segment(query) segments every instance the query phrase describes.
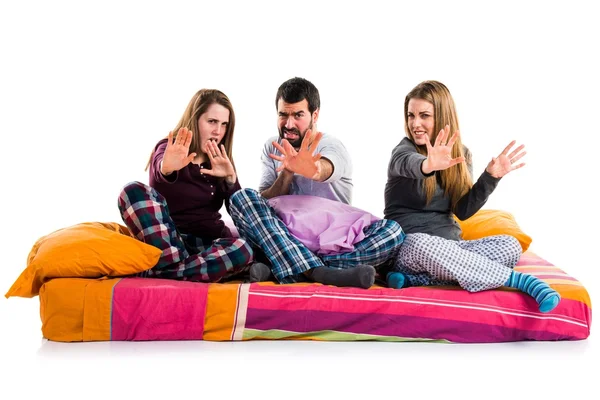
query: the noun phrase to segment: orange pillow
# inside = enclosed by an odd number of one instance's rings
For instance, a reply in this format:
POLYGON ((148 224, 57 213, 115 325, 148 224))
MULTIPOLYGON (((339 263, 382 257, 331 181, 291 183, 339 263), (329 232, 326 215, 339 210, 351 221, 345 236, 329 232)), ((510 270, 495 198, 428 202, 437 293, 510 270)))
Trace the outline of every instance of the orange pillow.
POLYGON ((524 252, 528 249, 533 239, 523 232, 517 223, 513 215, 505 211, 497 210, 479 210, 478 212, 466 220, 462 221, 455 217, 463 232, 462 237, 465 240, 474 240, 489 236, 505 234, 513 236, 519 241, 524 252))
POLYGON ((97 278, 105 276, 122 276, 134 274, 152 268, 158 261, 162 252, 157 248, 140 241, 131 236, 127 228, 116 223, 87 222, 58 230, 41 238, 34 244, 28 256, 26 268, 14 283, 5 296, 32 297, 38 295, 41 285, 50 278, 74 277, 97 278))

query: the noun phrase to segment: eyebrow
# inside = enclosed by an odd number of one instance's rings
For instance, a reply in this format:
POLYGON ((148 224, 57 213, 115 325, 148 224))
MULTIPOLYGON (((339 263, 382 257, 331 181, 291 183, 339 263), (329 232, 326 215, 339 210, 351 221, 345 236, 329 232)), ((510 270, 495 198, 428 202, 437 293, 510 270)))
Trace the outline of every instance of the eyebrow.
POLYGON ((219 118, 215 117, 208 117, 208 119, 210 119, 212 121, 227 122, 229 121, 221 121, 219 118))
POLYGON ((287 113, 283 111, 279 111, 278 114, 281 116, 287 116, 291 114, 299 114, 307 112, 304 110, 298 110, 300 111, 295 111, 288 113, 287 113))

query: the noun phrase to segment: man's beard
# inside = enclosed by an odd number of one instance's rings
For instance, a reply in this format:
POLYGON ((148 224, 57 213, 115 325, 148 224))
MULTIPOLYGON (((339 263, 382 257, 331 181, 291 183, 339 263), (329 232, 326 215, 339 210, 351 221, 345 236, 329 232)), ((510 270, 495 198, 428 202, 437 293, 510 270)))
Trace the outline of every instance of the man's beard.
POLYGON ((298 138, 292 141, 288 139, 286 139, 295 149, 297 149, 301 147, 302 140, 304 139, 306 133, 309 129, 313 129, 313 121, 311 117, 311 121, 308 127, 304 132, 300 132, 297 128, 287 129, 284 127, 279 129, 279 135, 281 139, 285 139, 285 132, 286 133, 290 133, 298 135, 298 138))

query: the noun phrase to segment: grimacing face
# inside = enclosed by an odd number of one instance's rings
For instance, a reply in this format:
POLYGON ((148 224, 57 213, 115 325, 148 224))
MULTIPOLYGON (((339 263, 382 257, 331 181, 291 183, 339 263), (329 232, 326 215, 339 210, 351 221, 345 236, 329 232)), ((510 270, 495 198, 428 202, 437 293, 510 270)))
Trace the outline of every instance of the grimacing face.
POLYGON ((282 139, 286 139, 294 148, 299 148, 307 130, 312 129, 318 118, 318 109, 311 114, 308 109, 308 103, 306 99, 296 103, 287 103, 280 98, 277 105, 278 115, 278 125, 279 135, 282 139))
POLYGON ((227 132, 227 126, 229 123, 229 110, 221 105, 216 103, 210 105, 204 113, 198 118, 198 125, 200 140, 200 145, 202 152, 207 153, 207 145, 208 141, 215 141, 217 145, 219 145, 227 132))
POLYGON ((420 146, 425 146, 428 134, 429 141, 433 137, 433 133, 435 122, 434 108, 433 104, 425 100, 416 98, 411 98, 408 103, 407 118, 407 123, 411 137, 415 143, 420 146))

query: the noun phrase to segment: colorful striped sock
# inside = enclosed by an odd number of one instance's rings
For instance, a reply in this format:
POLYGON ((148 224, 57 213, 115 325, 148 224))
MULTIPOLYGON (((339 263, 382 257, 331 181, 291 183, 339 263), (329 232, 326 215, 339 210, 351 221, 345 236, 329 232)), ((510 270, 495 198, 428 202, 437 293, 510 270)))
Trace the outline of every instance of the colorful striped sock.
POLYGON ((405 275, 399 272, 388 272, 386 276, 386 279, 388 287, 396 289, 401 289, 405 284, 405 275))
POLYGON ((560 301, 560 295, 545 282, 533 276, 515 271, 512 272, 505 286, 518 289, 528 294, 534 298, 538 304, 540 312, 548 312, 554 309, 560 301))

